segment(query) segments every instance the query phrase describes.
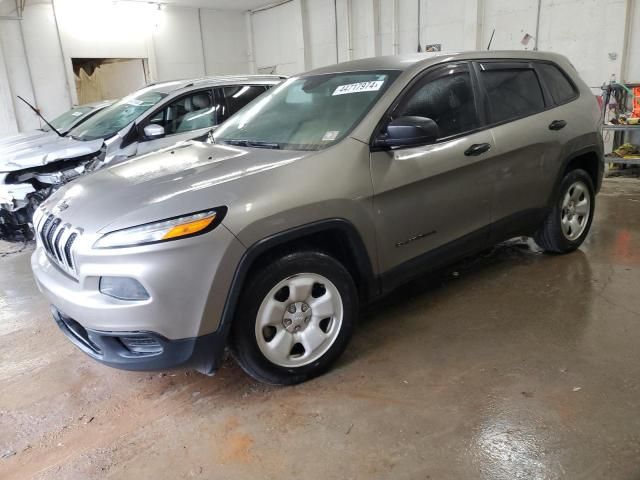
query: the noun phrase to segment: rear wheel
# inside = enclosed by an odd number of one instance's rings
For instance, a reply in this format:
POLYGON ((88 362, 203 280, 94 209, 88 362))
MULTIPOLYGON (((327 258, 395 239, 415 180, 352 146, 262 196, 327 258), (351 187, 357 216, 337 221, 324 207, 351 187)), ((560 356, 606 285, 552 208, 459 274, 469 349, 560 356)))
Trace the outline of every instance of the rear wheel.
POLYGON ((595 192, 591 178, 587 172, 580 169, 569 171, 562 181, 558 197, 552 210, 542 226, 534 237, 537 244, 546 251, 556 253, 566 253, 577 249, 583 242, 589 232, 592 221, 595 204, 595 192))
POLYGON ((305 381, 326 371, 344 350, 351 336, 357 315, 357 292, 352 278, 344 266, 330 256, 320 252, 296 252, 279 258, 253 273, 242 293, 232 332, 232 351, 239 364, 249 375, 262 382, 274 384, 293 384, 305 381))

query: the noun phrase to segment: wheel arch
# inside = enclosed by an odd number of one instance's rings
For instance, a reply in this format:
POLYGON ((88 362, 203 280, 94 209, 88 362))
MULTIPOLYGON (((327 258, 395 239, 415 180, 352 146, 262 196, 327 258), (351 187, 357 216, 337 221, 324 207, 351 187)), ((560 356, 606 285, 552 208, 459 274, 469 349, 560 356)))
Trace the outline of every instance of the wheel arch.
POLYGON ((380 289, 378 279, 374 274, 372 263, 363 241, 355 226, 347 220, 340 218, 334 218, 310 223, 286 230, 260 240, 248 248, 237 265, 226 299, 218 329, 225 339, 225 343, 235 316, 237 303, 244 285, 249 275, 254 268, 266 262, 273 256, 302 248, 314 248, 334 256, 337 260, 341 261, 353 277, 359 292, 361 299, 367 300, 379 294, 380 289))
POLYGON ((566 163, 564 168, 563 177, 570 171, 580 168, 586 171, 590 176, 593 182, 594 187, 598 190, 601 179, 600 165, 602 162, 598 154, 595 150, 588 150, 571 156, 566 163))
POLYGON ((604 172, 604 160, 600 149, 595 145, 591 145, 575 151, 564 160, 556 178, 548 204, 549 206, 553 206, 558 194, 563 178, 571 171, 579 168, 585 170, 592 179, 596 194, 600 189, 604 172))

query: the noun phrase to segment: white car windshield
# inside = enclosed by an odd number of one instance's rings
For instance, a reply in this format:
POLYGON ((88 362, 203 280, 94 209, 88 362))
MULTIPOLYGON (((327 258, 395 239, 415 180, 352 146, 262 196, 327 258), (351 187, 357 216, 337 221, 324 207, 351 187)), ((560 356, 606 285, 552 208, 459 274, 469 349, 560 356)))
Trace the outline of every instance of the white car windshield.
MULTIPOLYGON (((93 107, 85 106, 79 106, 73 108, 70 110, 57 117, 50 122, 53 127, 60 132, 64 132, 67 131, 82 118, 95 109, 93 107)), ((48 130, 48 127, 45 128, 48 130)))
POLYGON ((126 97, 103 110, 70 131, 69 134, 72 138, 79 140, 88 141, 101 138, 106 139, 111 137, 162 100, 168 94, 146 88, 126 97))
POLYGON ((299 150, 321 150, 341 140, 356 126, 401 72, 395 71, 361 71, 353 72, 335 73, 291 78, 261 96, 235 114, 213 133, 216 142, 242 146, 299 150))

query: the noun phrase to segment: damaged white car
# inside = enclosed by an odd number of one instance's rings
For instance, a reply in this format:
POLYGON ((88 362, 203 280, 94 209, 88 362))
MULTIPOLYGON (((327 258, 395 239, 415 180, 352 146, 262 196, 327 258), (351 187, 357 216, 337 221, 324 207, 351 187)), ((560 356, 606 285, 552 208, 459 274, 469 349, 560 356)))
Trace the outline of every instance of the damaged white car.
POLYGON ((229 76, 158 83, 147 86, 116 102, 70 130, 66 135, 52 135, 20 146, 0 145, 0 238, 30 237, 32 230, 31 221, 33 213, 39 204, 59 187, 85 173, 122 160, 176 144, 181 141, 204 138, 224 120, 268 89, 280 82, 284 78, 274 75, 229 76))
MULTIPOLYGON (((39 142, 46 138, 50 139, 54 139, 60 136, 65 136, 69 131, 114 102, 112 99, 78 106, 74 107, 49 122, 45 121, 48 125, 38 129, 6 137, 0 138, 0 148, 4 150, 10 148, 17 149, 30 146, 34 142, 39 142)), ((25 103, 39 115, 39 112, 25 100, 25 103)))
POLYGON ((114 103, 112 99, 74 107, 49 122, 41 116, 38 110, 21 97, 17 97, 23 101, 38 115, 43 119, 47 125, 39 129, 6 137, 0 139, 0 238, 10 237, 14 234, 24 234, 23 229, 15 227, 27 224, 33 210, 42 199, 42 195, 37 195, 34 186, 29 183, 12 185, 5 180, 13 181, 9 173, 23 170, 23 165, 32 166, 34 153, 43 149, 45 145, 58 144, 60 139, 65 137, 71 130, 90 118, 97 113, 114 103))

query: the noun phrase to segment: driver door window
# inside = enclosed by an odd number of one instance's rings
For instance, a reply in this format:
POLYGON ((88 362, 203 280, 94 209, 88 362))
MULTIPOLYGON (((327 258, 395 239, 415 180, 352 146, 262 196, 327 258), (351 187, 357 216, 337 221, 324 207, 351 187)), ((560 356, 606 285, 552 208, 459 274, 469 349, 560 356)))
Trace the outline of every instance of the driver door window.
POLYGON ((148 123, 162 126, 165 130, 166 135, 178 134, 211 127, 215 126, 218 122, 218 107, 212 90, 205 90, 196 92, 180 98, 170 104, 151 118, 148 123))
POLYGON ((409 116, 419 116, 429 118, 435 121, 439 128, 439 138, 445 138, 478 128, 479 124, 470 74, 467 65, 455 65, 441 68, 428 74, 417 83, 403 100, 394 113, 392 117, 409 116))

